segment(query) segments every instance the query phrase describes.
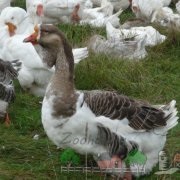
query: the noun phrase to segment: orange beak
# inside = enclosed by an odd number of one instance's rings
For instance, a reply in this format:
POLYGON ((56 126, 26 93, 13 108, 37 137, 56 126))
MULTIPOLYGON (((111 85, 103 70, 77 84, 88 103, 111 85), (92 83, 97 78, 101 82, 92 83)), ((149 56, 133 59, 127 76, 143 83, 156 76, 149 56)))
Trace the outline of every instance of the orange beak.
POLYGON ((15 31, 17 28, 13 23, 9 22, 6 22, 8 23, 4 23, 8 26, 9 34, 11 36, 15 35, 15 31))
POLYGON ((31 42, 33 45, 38 44, 37 39, 39 33, 39 29, 38 26, 35 26, 34 29, 34 33, 32 34, 28 37, 23 40, 23 42, 27 43, 25 42, 31 42))
POLYGON ((37 7, 36 14, 41 17, 42 16, 44 15, 44 11, 42 3, 41 5, 40 3, 37 7))

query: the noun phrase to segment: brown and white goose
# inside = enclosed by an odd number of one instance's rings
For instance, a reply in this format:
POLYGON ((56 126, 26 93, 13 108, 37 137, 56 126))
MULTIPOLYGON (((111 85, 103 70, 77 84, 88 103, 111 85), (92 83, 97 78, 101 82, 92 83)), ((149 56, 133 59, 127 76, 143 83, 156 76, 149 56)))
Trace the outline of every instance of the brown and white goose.
MULTIPOLYGON (((98 165, 102 168, 125 167, 124 158, 132 149, 137 149, 143 152, 147 159, 145 164, 146 168, 142 174, 148 174, 158 162, 158 154, 164 147, 166 140, 166 135, 169 129, 173 128, 178 122, 177 111, 175 107, 176 102, 173 99, 169 104, 160 106, 154 106, 128 97, 115 92, 105 91, 76 91, 74 83, 74 61, 71 47, 67 40, 61 31, 53 25, 40 25, 38 36, 34 34, 24 40, 24 42, 36 41, 49 52, 46 61, 49 67, 55 66, 55 72, 46 90, 46 94, 43 101, 42 108, 42 123, 49 138, 58 146, 63 148, 70 147, 82 154, 89 153, 97 157, 98 165)), ((122 176, 122 171, 118 173, 122 176)), ((133 175, 137 175, 135 171, 133 175)))
POLYGON ((10 124, 10 120, 8 115, 7 110, 9 103, 13 101, 15 97, 15 93, 13 83, 13 79, 17 78, 18 74, 18 69, 14 69, 16 68, 20 68, 21 63, 16 60, 11 63, 12 62, 7 62, 0 59, 0 119, 3 120, 5 119, 5 124, 8 126, 10 124), (15 67, 15 68, 13 67, 14 65, 15 67))

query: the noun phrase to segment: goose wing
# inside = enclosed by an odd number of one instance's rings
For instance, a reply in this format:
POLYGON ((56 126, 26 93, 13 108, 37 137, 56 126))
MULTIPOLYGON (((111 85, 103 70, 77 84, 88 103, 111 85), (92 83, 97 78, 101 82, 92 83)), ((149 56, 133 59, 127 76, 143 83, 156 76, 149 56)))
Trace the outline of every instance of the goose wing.
POLYGON ((150 130, 157 127, 165 126, 167 121, 168 117, 165 117, 163 110, 154 107, 144 102, 132 99, 126 96, 122 95, 119 94, 115 92, 105 91, 86 91, 88 92, 84 92, 84 101, 96 116, 104 116, 109 118, 113 120, 117 119, 122 120, 125 118, 127 118, 129 126, 136 130, 150 130))
POLYGON ((4 101, 9 103, 14 100, 15 96, 14 85, 13 87, 13 82, 11 81, 8 85, 6 84, 0 83, 0 99, 4 101))
POLYGON ((11 80, 17 78, 18 74, 17 70, 13 67, 13 65, 14 63, 16 67, 17 63, 18 65, 17 61, 13 61, 13 63, 6 61, 4 61, 0 59, 0 82, 3 83, 7 84, 8 86, 11 82, 11 80))

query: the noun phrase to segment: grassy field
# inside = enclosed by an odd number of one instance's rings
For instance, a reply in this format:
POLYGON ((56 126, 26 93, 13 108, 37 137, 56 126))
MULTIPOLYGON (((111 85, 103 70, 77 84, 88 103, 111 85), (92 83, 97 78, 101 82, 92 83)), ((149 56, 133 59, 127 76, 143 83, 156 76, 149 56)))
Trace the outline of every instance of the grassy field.
MULTIPOLYGON (((152 48, 148 48, 148 57, 140 61, 118 60, 102 55, 94 55, 92 52, 87 59, 79 63, 75 68, 75 78, 76 88, 84 90, 98 89, 115 90, 128 96, 149 101, 154 104, 156 103, 160 104, 167 103, 173 99, 177 100, 177 107, 180 111, 180 33, 175 32, 171 32, 166 29, 160 29, 160 32, 167 35, 168 39, 162 44, 152 48)), ((43 129, 41 122, 41 104, 39 103, 42 99, 33 96, 22 90, 17 80, 15 84, 17 96, 15 102, 11 105, 9 110, 12 123, 9 129, 3 125, 0 126, 0 180, 18 179, 43 179, 52 180, 85 179, 85 174, 79 173, 61 173, 60 153, 63 152, 49 141, 43 129), (33 137, 35 134, 39 134, 39 140, 34 140, 33 137)), ((67 36, 73 47, 81 47, 86 46, 89 38, 94 34, 98 34, 105 35, 105 29, 95 29, 88 26, 82 27, 83 26, 59 25, 59 27, 67 36)), ((169 132, 165 149, 169 156, 170 161, 175 153, 180 150, 180 125, 178 125, 169 132)), ((180 179, 180 174, 176 173, 172 175, 164 175, 158 176, 153 174, 158 170, 158 165, 149 176, 138 178, 142 180, 152 180, 156 179, 161 180, 175 180, 180 179)), ((86 179, 105 179, 100 175, 88 174, 86 179)), ((124 19, 132 15, 128 11, 122 15, 124 19)), ((81 164, 84 165, 85 157, 81 156, 81 164)), ((150 141, 146 143, 152 143, 150 141)))

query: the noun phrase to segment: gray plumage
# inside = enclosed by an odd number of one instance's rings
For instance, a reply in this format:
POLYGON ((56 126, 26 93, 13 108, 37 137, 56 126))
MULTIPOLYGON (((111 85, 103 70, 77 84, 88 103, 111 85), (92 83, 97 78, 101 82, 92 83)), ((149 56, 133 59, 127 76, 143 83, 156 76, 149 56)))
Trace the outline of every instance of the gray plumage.
POLYGON ((146 40, 142 39, 138 41, 133 38, 135 37, 129 38, 128 37, 124 40, 120 41, 109 40, 104 37, 100 35, 95 35, 91 37, 88 43, 88 49, 97 54, 104 54, 111 57, 118 58, 123 59, 121 58, 134 59, 141 59, 145 57, 147 53, 145 49, 145 41, 146 40))
POLYGON ((13 81, 18 75, 18 70, 20 69, 21 63, 17 60, 11 62, 5 61, 4 62, 1 58, 0 60, 0 118, 4 118, 5 115, 7 111, 8 106, 8 102, 9 103, 14 100, 15 96, 14 86, 13 85, 13 81))
POLYGON ((140 27, 144 26, 142 27, 148 26, 148 24, 145 20, 136 18, 132 18, 134 19, 128 19, 125 23, 120 26, 121 29, 129 29, 133 27, 140 27))
POLYGON ((155 128, 158 127, 166 126, 166 122, 169 117, 165 117, 165 114, 162 109, 159 109, 154 107, 147 103, 141 101, 135 100, 123 95, 121 95, 115 92, 103 91, 86 91, 84 95, 84 100, 87 104, 88 106, 96 116, 104 116, 109 118, 113 120, 117 119, 122 120, 126 117, 129 123, 129 126, 137 130, 150 130, 155 128))
POLYGON ((124 159, 130 151, 139 149, 138 148, 138 146, 135 142, 129 141, 128 141, 123 137, 113 132, 108 128, 99 123, 98 122, 97 128, 98 126, 98 131, 97 140, 100 140, 97 142, 107 148, 107 152, 111 158, 113 155, 117 155, 122 159, 124 159))

